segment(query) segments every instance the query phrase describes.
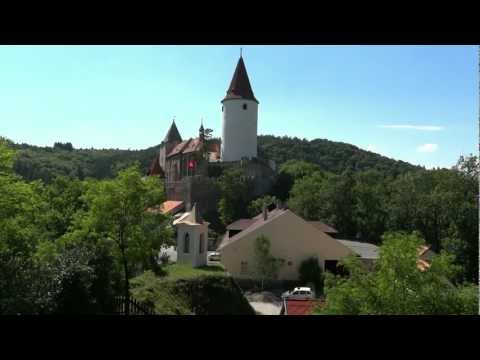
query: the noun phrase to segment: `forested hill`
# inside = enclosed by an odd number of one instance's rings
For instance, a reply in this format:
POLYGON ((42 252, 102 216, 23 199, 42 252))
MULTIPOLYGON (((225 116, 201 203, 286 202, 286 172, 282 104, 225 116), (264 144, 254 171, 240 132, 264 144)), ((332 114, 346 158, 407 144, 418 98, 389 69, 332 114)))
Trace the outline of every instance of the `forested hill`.
POLYGON ((41 179, 46 182, 50 182, 56 175, 65 175, 82 179, 89 177, 100 179, 113 177, 116 171, 138 161, 146 171, 151 161, 155 155, 159 146, 141 150, 97 149, 74 149, 70 143, 55 143, 54 147, 41 147, 24 144, 17 144, 13 146, 17 149, 17 159, 14 166, 16 172, 26 179, 31 180, 41 179))
MULTIPOLYGON (((15 165, 15 171, 28 180, 42 179, 47 183, 57 175, 65 175, 82 179, 88 177, 100 179, 112 177, 116 170, 124 167, 136 161, 140 162, 145 172, 158 149, 158 145, 144 150, 94 149, 76 149, 69 143, 55 143, 53 147, 41 147, 24 144, 17 144, 13 146, 18 150, 18 155, 15 165)), ((279 165, 289 160, 302 160, 318 164, 322 170, 339 173, 348 168, 355 170, 377 169, 393 176, 419 168, 405 162, 393 160, 371 152, 363 150, 349 144, 320 139, 310 141, 294 138, 263 135, 258 136, 259 156, 274 160, 279 165)))
POLYGON ((263 135, 258 137, 259 156, 274 160, 279 165, 289 160, 301 160, 319 165, 322 170, 340 174, 346 169, 359 170, 376 169, 394 176, 413 170, 421 168, 406 162, 394 160, 369 151, 363 150, 350 144, 339 142, 335 142, 324 139, 316 139, 309 141, 304 139, 285 137, 279 137, 268 135, 263 135))

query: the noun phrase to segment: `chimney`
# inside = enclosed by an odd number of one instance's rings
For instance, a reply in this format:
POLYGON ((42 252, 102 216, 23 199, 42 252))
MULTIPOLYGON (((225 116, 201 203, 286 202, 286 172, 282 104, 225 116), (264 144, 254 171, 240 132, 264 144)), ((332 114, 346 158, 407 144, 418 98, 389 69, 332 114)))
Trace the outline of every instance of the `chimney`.
POLYGON ((265 222, 268 218, 268 212, 267 208, 265 204, 264 203, 262 209, 263 215, 263 219, 265 222))

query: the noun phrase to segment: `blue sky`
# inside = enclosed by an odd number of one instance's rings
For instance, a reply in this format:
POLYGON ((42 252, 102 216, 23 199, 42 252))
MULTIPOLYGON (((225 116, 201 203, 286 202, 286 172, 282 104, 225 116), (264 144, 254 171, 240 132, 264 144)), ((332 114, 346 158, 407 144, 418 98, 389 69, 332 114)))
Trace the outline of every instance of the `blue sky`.
MULTIPOLYGON (((254 92, 259 102, 259 134, 286 135, 309 139, 322 138, 354 144, 392 158, 426 166, 453 166, 461 154, 478 153, 478 46, 243 46, 243 56, 254 92)), ((15 141, 50 147, 55 141, 70 142, 77 148, 102 148, 143 149, 160 143, 174 117, 183 138, 196 136, 202 117, 205 126, 213 129, 215 137, 221 134, 221 101, 230 82, 239 54, 239 46, 0 46, 0 134, 15 141)))

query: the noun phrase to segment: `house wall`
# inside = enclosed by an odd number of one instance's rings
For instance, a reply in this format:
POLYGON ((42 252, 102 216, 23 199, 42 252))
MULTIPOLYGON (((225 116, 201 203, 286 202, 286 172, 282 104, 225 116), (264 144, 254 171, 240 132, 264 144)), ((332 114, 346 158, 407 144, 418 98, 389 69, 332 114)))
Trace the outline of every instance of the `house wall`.
POLYGON ((233 277, 241 279, 252 278, 258 278, 254 271, 254 241, 260 234, 265 235, 270 241, 271 246, 270 250, 272 255, 277 258, 281 258, 286 261, 279 271, 278 280, 298 280, 298 268, 301 262, 309 257, 316 256, 319 260, 320 266, 324 269, 324 260, 338 260, 351 254, 351 250, 336 240, 323 233, 287 209, 287 211, 240 239, 226 246, 220 250, 222 263, 233 277), (241 261, 247 261, 247 274, 241 272, 241 261), (287 265, 290 260, 291 265, 287 265))

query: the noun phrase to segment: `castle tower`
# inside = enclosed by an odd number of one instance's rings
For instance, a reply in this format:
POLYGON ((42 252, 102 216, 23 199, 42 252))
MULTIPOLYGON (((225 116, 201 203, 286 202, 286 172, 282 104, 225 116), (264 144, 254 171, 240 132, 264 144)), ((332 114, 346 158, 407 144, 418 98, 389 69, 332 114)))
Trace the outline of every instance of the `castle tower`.
POLYGON ((222 101, 222 132, 221 155, 221 161, 235 161, 240 160, 245 157, 250 158, 257 156, 257 134, 258 102, 253 93, 242 56, 240 56, 232 79, 226 95, 222 101))
POLYGON ((182 142, 182 139, 178 130, 175 123, 173 119, 172 124, 167 133, 164 139, 160 145, 159 158, 159 163, 161 167, 165 172, 166 169, 166 157, 170 152, 178 143, 182 142))

